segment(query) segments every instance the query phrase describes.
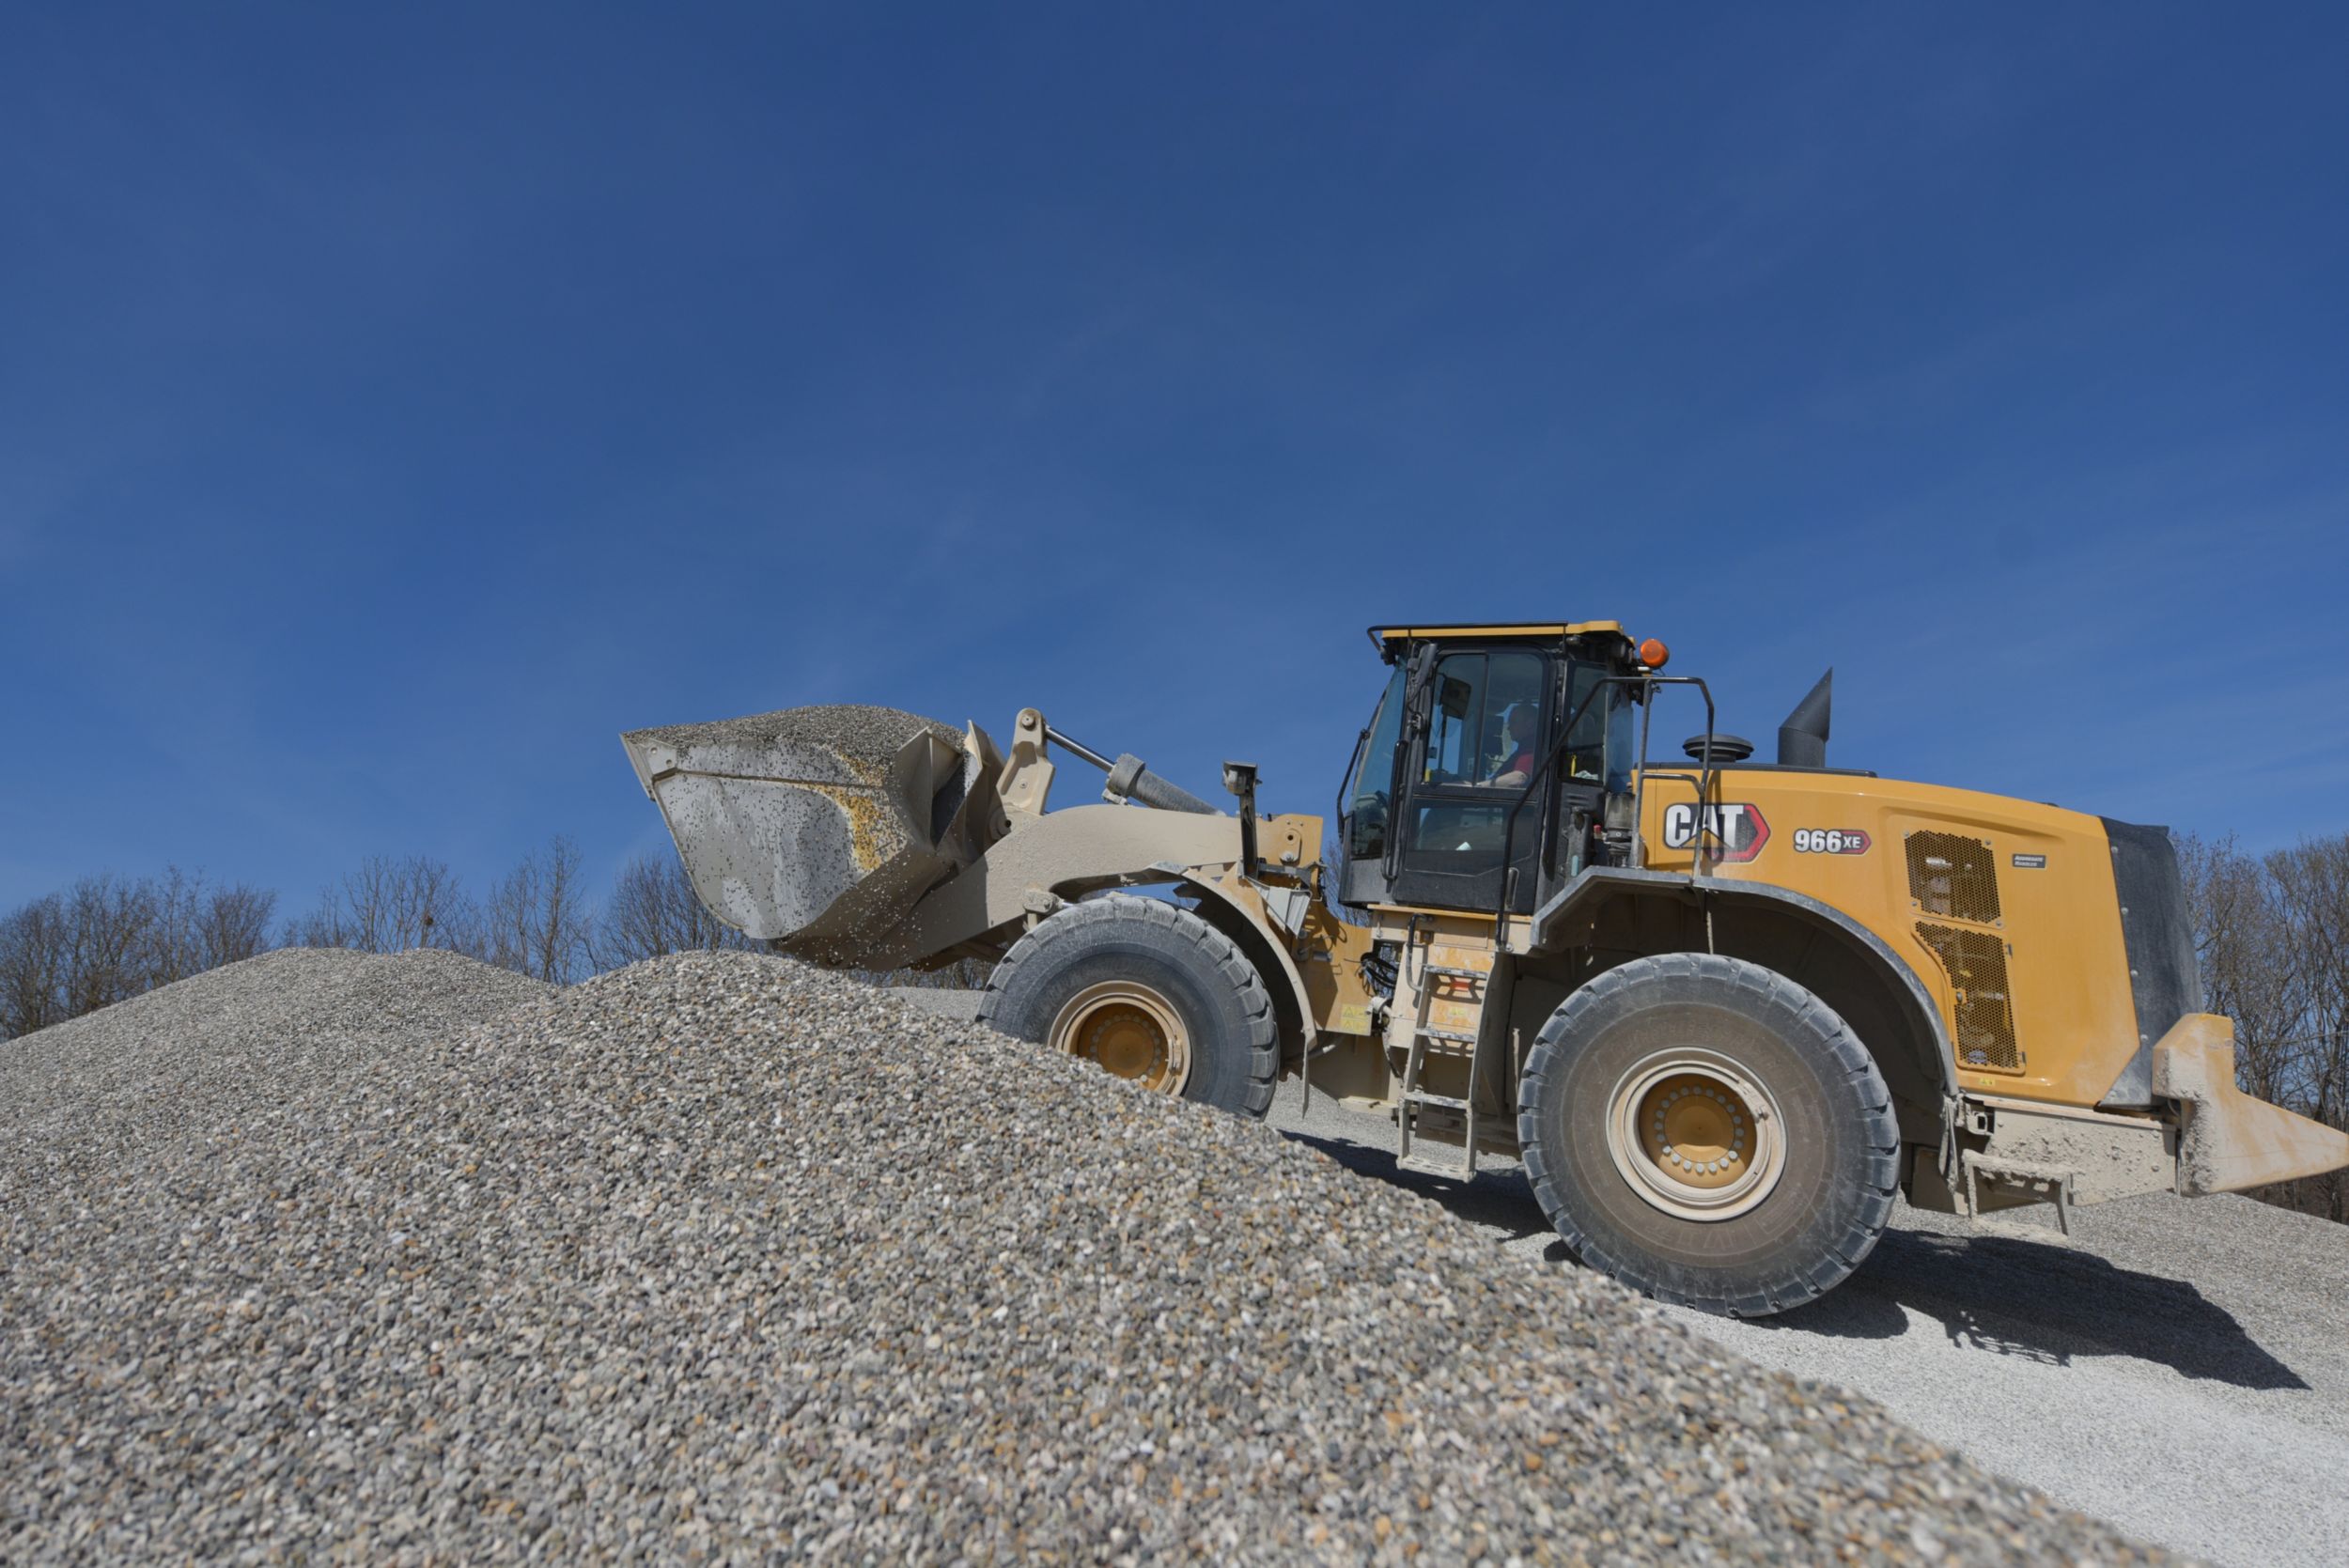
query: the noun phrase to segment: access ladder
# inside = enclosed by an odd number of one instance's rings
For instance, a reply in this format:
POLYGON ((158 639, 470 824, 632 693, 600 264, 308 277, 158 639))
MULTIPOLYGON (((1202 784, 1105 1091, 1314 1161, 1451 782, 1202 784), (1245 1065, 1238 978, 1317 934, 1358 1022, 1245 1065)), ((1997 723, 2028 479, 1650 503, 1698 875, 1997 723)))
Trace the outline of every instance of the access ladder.
MULTIPOLYGON (((1418 970, 1417 999, 1397 1107, 1398 1140, 1397 1163, 1399 1168, 1467 1182, 1475 1178, 1477 1152, 1477 1102, 1481 1090, 1478 1032, 1439 1027, 1430 1019, 1439 988, 1470 991, 1470 996, 1447 995, 1440 1000, 1474 1003, 1480 1019, 1492 979, 1486 971, 1435 964, 1428 955, 1418 970), (1427 1109, 1459 1118, 1462 1129, 1461 1157, 1457 1161, 1417 1152, 1419 1113, 1427 1109), (1429 1053, 1468 1058, 1469 1081, 1465 1097, 1436 1094, 1419 1086, 1429 1053)), ((1437 1141, 1427 1140, 1429 1148, 1443 1146, 1437 1141)))

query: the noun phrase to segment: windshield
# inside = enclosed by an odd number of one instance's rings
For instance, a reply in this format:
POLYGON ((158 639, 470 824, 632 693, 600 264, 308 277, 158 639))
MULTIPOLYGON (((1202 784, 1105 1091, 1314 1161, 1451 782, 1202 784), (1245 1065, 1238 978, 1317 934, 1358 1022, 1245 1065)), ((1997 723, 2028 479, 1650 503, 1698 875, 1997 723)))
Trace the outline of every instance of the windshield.
POLYGON ((1347 832, 1346 845, 1348 856, 1371 861, 1385 855, 1388 796, 1403 707, 1404 669, 1397 667, 1374 714, 1353 777, 1346 788, 1347 832))

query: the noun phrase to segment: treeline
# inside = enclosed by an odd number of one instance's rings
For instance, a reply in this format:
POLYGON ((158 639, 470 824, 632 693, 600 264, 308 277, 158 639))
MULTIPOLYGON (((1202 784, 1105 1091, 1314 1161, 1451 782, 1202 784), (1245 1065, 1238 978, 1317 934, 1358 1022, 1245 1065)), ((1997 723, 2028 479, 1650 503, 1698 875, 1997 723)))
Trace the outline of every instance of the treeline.
POLYGON ((644 856, 625 865, 602 900, 590 895, 575 844, 560 836, 526 857, 476 899, 445 863, 427 857, 371 857, 320 892, 311 908, 278 924, 278 894, 245 883, 219 884, 174 867, 148 878, 93 876, 0 916, 0 1040, 20 1036, 209 970, 284 946, 336 946, 386 955, 419 947, 443 948, 560 985, 655 955, 686 951, 757 947, 707 912, 674 857, 644 856))
POLYGON ((580 851, 570 839, 559 835, 524 858, 476 899, 445 863, 427 857, 370 857, 319 893, 313 908, 285 927, 284 945, 345 947, 370 953, 395 953, 421 947, 444 948, 558 985, 658 955, 688 950, 754 946, 704 910, 681 866, 671 857, 642 857, 624 867, 605 899, 597 900, 585 883, 580 851))
POLYGON ((160 877, 130 881, 108 876, 87 877, 65 891, 32 900, 0 919, 0 1039, 24 1034, 212 968, 256 955, 272 946, 271 927, 276 893, 243 884, 219 886, 172 867, 160 877))
MULTIPOLYGON (((2186 834, 2179 840, 2207 1009, 2234 1018, 2238 1087, 2335 1128, 2349 1128, 2349 833, 2258 855, 2244 853, 2232 836, 2209 842, 2186 834)), ((2349 1173, 2336 1172, 2263 1190, 2261 1198, 2339 1221, 2349 1219, 2349 1173)))

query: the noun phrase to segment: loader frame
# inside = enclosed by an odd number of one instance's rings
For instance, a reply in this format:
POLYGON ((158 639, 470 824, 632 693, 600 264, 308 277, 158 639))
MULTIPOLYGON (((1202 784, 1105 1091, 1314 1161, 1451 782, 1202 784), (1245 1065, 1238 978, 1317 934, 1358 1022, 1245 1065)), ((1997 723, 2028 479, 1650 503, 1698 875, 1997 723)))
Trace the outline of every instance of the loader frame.
MULTIPOLYGON (((960 958, 998 959, 1019 937, 1068 904, 1109 891, 1162 888, 1236 942, 1274 999, 1283 1078, 1395 1125, 1398 1160, 1408 1168, 1472 1180, 1479 1157, 1518 1155, 1517 1087, 1532 1034, 1555 1006, 1627 954, 1687 951, 1747 956, 1806 986, 1852 1021, 1892 1089, 1903 1144, 1902 1186, 1916 1205, 1971 1215, 2028 1203, 2050 1203, 2062 1225, 2075 1206, 2151 1190, 2233 1190, 2329 1157, 2328 1138, 2231 1089, 2231 1025, 2194 1014, 2145 1052, 2166 1097, 2152 1112, 2122 1113, 1983 1093, 1962 1079, 1941 1001, 1928 978, 1865 923, 1823 899, 1768 882, 1715 874, 1703 840, 1685 866, 1581 864, 1526 915, 1374 903, 1363 924, 1339 919, 1327 894, 1322 817, 1295 814, 1258 819, 1248 798, 1236 815, 1136 809, 1120 799, 1051 810, 1053 731, 1037 709, 1021 710, 1007 755, 973 725, 967 742, 989 766, 1003 815, 1001 835, 969 865, 925 895, 870 961, 873 967, 935 968, 960 958), (1429 970, 1479 975, 1461 994, 1475 1002, 1473 1045, 1464 1050, 1431 1049, 1429 970)), ((1702 762, 1691 769, 1636 769, 1638 821, 1656 784, 1677 781, 1718 800, 1724 770, 1702 762)), ((1651 674, 1610 679, 1650 695, 1666 681, 1651 674)), ((1513 801, 1510 829, 1545 783, 1537 775, 1513 801)), ((1646 860, 1650 834, 1641 832, 1634 859, 1646 860)), ((1551 768, 1568 728, 1542 763, 1551 768)))

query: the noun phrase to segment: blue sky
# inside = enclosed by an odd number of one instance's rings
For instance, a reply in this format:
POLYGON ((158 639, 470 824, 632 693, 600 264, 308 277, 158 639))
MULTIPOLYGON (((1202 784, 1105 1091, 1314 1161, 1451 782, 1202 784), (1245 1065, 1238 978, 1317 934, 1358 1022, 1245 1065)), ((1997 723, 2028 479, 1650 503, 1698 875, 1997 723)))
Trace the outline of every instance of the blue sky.
POLYGON ((17 8, 0 43, 0 908, 88 872, 196 865, 281 888, 291 909, 361 854, 430 852, 480 882, 553 831, 576 835, 599 877, 663 837, 614 738, 621 728, 861 699, 1003 729, 1019 706, 1206 791, 1224 755, 1259 761, 1272 807, 1324 810, 1380 680, 1361 627, 1426 615, 1620 617, 1715 684, 1726 727, 1764 740, 1822 667, 1839 670, 1833 760, 2272 844, 2349 828, 2349 110, 2341 8, 1863 5, 1827 8, 406 7, 17 8))

